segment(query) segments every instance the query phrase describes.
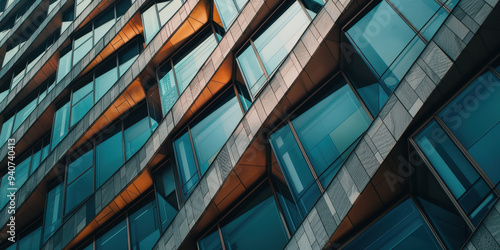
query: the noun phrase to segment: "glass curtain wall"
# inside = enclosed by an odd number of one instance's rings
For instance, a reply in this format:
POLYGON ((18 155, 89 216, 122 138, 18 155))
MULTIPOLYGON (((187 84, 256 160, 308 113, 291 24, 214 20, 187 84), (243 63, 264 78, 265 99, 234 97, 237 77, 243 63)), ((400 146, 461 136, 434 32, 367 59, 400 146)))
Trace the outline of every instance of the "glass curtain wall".
POLYGON ((224 27, 227 31, 229 28, 248 1, 249 0, 214 0, 214 3, 221 19, 224 27))
POLYGON ((418 148, 433 169, 455 199, 459 207, 468 217, 472 225, 477 226, 498 198, 496 191, 500 184, 500 176, 497 163, 500 159, 496 149, 500 147, 500 117, 495 110, 500 104, 500 94, 495 90, 500 84, 499 74, 496 68, 490 67, 473 81, 450 102, 437 113, 413 139, 418 148))
POLYGON ((145 41, 147 45, 155 36, 158 32, 170 19, 180 8, 185 1, 183 0, 155 0, 151 6, 141 12, 142 22, 144 27, 144 31, 145 41))
MULTIPOLYGON (((442 0, 400 1, 383 0, 361 18, 345 30, 345 35, 375 77, 375 80, 364 79, 357 83, 361 93, 361 97, 369 103, 373 115, 377 114, 387 98, 396 87, 449 14, 457 1, 440 2, 442 0)), ((359 67, 351 67, 351 75, 355 78, 362 74, 359 67)))
MULTIPOLYGON (((270 134, 270 142, 275 155, 287 182, 293 200, 286 200, 284 196, 280 197, 286 218, 291 226, 298 225, 311 208, 324 189, 331 181, 348 155, 352 150, 358 139, 365 131, 371 123, 371 119, 366 109, 356 95, 352 87, 341 75, 332 80, 323 87, 305 103, 292 113, 291 118, 286 119, 283 126, 270 134)), ((295 231, 296 227, 291 227, 290 231, 295 231)))
POLYGON ((86 113, 90 110, 115 83, 119 78, 131 65, 139 55, 141 47, 141 38, 136 38, 102 63, 94 70, 83 78, 73 87, 70 97, 66 100, 58 107, 54 117, 52 144, 53 149, 64 138, 69 130, 73 126, 84 117, 86 113))
POLYGON ((179 171, 182 193, 186 200, 199 180, 204 174, 243 116, 246 111, 243 106, 239 97, 238 91, 235 85, 231 85, 221 94, 217 96, 211 104, 204 110, 191 122, 187 126, 187 130, 174 140, 174 145, 175 157, 179 171))
MULTIPOLYGON (((307 9, 307 6, 298 1, 288 1, 283 4, 259 32, 255 36, 250 39, 249 43, 244 46, 242 51, 237 56, 237 62, 252 96, 254 97, 259 93, 263 86, 293 48, 310 23, 312 18, 309 14, 312 10, 307 9)), ((313 11, 320 11, 317 8, 313 11)))

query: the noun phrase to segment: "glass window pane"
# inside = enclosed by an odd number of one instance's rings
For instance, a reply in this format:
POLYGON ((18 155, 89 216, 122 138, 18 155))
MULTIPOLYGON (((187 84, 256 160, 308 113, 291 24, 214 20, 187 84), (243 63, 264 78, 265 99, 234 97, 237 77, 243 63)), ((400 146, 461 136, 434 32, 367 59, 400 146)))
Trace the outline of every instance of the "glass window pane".
POLYGON ((124 220, 96 240, 95 246, 96 250, 121 249, 128 249, 127 225, 126 221, 124 220))
MULTIPOLYGON (((100 186, 117 171, 119 167, 121 167, 124 161, 123 158, 123 143, 121 129, 113 133, 102 142, 96 146, 96 188, 100 186)), ((107 132, 103 132, 106 134, 107 132)))
POLYGON ((355 43, 358 48, 378 74, 381 76, 403 50, 415 35, 413 31, 384 0, 347 31, 348 37, 355 43))
POLYGON ((78 122, 82 118, 83 118, 86 113, 92 108, 93 104, 93 98, 92 94, 89 94, 82 100, 72 107, 71 113, 71 117, 70 126, 72 126, 78 122))
POLYGON ((431 40, 434 35, 441 26, 449 14, 450 13, 443 8, 440 8, 438 11, 429 21, 424 27, 421 31, 421 32, 427 40, 431 40))
POLYGON ((202 175, 204 174, 220 149, 225 143, 243 116, 242 111, 237 98, 234 94, 231 89, 226 92, 223 97, 219 97, 217 107, 210 111, 211 113, 205 117, 191 129, 192 136, 199 167, 202 175))
POLYGON ((292 121, 292 123, 303 146, 317 174, 321 175, 343 152, 347 150, 368 127, 371 121, 355 95, 345 81, 339 83, 340 87, 326 97, 292 121))
POLYGON ((193 49, 190 53, 183 57, 180 61, 175 63, 174 69, 179 87, 181 93, 186 89, 188 85, 195 76, 196 74, 203 65, 217 45, 217 41, 213 34, 209 34, 195 49, 193 49))
POLYGON ((41 233, 41 227, 39 227, 29 234, 20 239, 18 245, 19 243, 19 250, 26 249, 40 249, 41 233))
POLYGON ((417 30, 420 30, 428 21, 438 10, 440 6, 438 2, 434 0, 414 0, 398 1, 390 0, 396 8, 414 25, 417 30))
POLYGON ((32 157, 32 160, 31 164, 30 171, 29 175, 31 175, 38 167, 41 161, 41 152, 42 154, 41 148, 40 150, 34 153, 32 157))
POLYGON ((125 122, 125 129, 124 133, 125 143, 125 147, 126 159, 128 159, 134 155, 144 144, 150 136, 151 132, 149 121, 149 118, 146 105, 142 105, 138 110, 134 111, 134 113, 128 116, 125 122))
POLYGON ((86 96, 93 91, 93 84, 92 79, 87 79, 88 83, 73 92, 72 100, 73 104, 77 103, 78 102, 86 96))
POLYGON ((63 138, 64 138, 68 131, 69 114, 70 108, 69 102, 67 102, 67 103, 57 110, 54 116, 54 125, 53 127, 51 145, 52 143, 52 148, 53 150, 63 138))
POLYGON ((298 40, 309 24, 310 22, 309 18, 300 5, 298 1, 296 1, 263 33, 257 38, 256 38, 254 42, 256 49, 260 56, 268 75, 272 73, 291 50, 295 45, 298 40))
POLYGON ((253 96, 255 96, 261 88, 264 83, 266 82, 266 78, 255 53, 253 48, 250 44, 237 58, 238 64, 241 70, 247 84, 248 85, 253 96))
POLYGON ((71 51, 69 51, 67 52, 61 56, 59 61, 57 73, 57 78, 56 82, 60 82, 66 75, 71 69, 72 65, 72 55, 71 51))
POLYGON ((242 250, 247 249, 280 249, 284 247, 288 239, 283 222, 278 211, 278 208, 271 190, 269 186, 262 186, 249 197, 246 202, 235 210, 221 223, 221 229, 225 243, 227 249, 238 249, 242 250))
POLYGON ((157 217, 158 214, 156 209, 156 205, 153 201, 140 209, 131 215, 129 219, 130 223, 130 227, 131 243, 133 250, 147 250, 152 249, 156 242, 160 236, 160 232, 157 217))
POLYGON ((235 4, 232 0, 215 0, 214 2, 216 6, 216 10, 217 10, 222 20, 225 29, 227 30, 237 16, 239 12, 239 11, 235 4))
POLYGON ((159 82, 160 95, 161 99, 163 115, 167 114, 175 103, 179 96, 178 90, 177 89, 173 71, 171 69, 169 62, 168 62, 158 70, 159 82))
POLYGON ((3 145, 10 137, 13 131, 12 132, 12 128, 14 121, 15 116, 13 116, 7 120, 2 124, 2 128, 0 136, 0 144, 3 145))
POLYGON ((79 204, 85 199, 91 195, 93 191, 93 184, 94 172, 92 167, 72 183, 68 184, 66 191, 66 197, 65 208, 66 214, 70 212, 79 204))
POLYGON ((110 8, 97 18, 94 24, 94 44, 96 44, 107 32, 114 24, 115 22, 114 11, 114 7, 110 8))
POLYGON ((144 30, 145 40, 146 44, 148 44, 153 38, 159 30, 160 26, 156 10, 156 7, 154 3, 153 5, 146 10, 142 13, 142 17, 144 30))
POLYGON ((187 198, 199 179, 196 164, 194 160, 194 154, 192 149, 192 145, 189 137, 189 133, 187 132, 174 142, 175 156, 178 168, 182 186, 182 191, 185 197, 187 198))
POLYGON ((95 88, 95 100, 96 102, 101 99, 104 95, 115 83, 118 79, 118 70, 116 66, 116 61, 115 63, 114 58, 111 58, 111 60, 109 60, 102 66, 97 70, 96 69, 95 88))
POLYGON ((157 193, 158 206, 160 215, 161 225, 163 232, 167 228, 177 213, 179 208, 177 200, 177 196, 176 189, 174 173, 172 165, 168 165, 160 170, 155 176, 155 185, 157 193))
POLYGON ((17 112, 13 129, 13 131, 16 131, 19 127, 29 116, 36 107, 37 101, 36 97, 34 100, 33 100, 22 109, 17 112))
POLYGON ((159 12, 160 22, 162 26, 166 24, 175 13, 179 10, 183 3, 183 0, 171 0, 173 1, 169 1, 168 5, 165 7, 162 8, 164 9, 159 8, 159 12))
POLYGON ((81 152, 83 153, 78 152, 79 157, 68 164, 67 172, 67 182, 69 183, 71 182, 82 173, 86 170, 93 165, 93 150, 91 149, 90 151, 86 152, 81 152))
POLYGON ((47 197, 46 203, 46 207, 44 219, 44 225, 43 236, 44 234, 43 242, 46 242, 51 235, 58 229, 61 224, 62 220, 62 208, 63 196, 62 198, 63 192, 63 185, 62 183, 57 186, 48 192, 47 197))
POLYGON ((198 246, 199 250, 222 250, 222 245, 219 232, 220 231, 216 230, 210 233, 198 242, 198 246))
POLYGON ((411 199, 407 199, 380 219, 347 245, 344 249, 432 249, 442 249, 426 222, 422 217, 411 199))
POLYGON ((74 65, 80 61, 92 48, 93 47, 91 38, 88 39, 88 40, 84 42, 81 46, 75 49, 73 53, 74 53, 73 64, 74 65))
POLYGON ((307 212, 312 206, 320 195, 320 191, 300 149, 295 139, 289 126, 285 125, 284 127, 273 133, 270 137, 271 145, 292 194, 301 211, 307 212))
POLYGON ((118 56, 119 66, 119 71, 121 77, 132 64, 138 56, 139 53, 139 49, 136 44, 132 44, 129 48, 127 48, 120 52, 118 56))

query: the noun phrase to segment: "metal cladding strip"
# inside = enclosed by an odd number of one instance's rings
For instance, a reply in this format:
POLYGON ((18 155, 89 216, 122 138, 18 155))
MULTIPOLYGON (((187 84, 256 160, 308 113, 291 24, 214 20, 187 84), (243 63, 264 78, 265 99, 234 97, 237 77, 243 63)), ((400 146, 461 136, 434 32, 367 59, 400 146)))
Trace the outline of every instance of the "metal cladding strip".
MULTIPOLYGON (((186 13, 191 13, 191 11, 200 0, 188 0, 176 13, 142 52, 132 65, 118 80, 111 88, 76 125, 72 128, 61 142, 57 145, 18 191, 16 194, 17 204, 17 210, 31 194, 49 172, 52 171, 57 162, 62 159, 71 147, 70 146, 75 144, 90 128, 93 123, 104 113, 133 81, 132 80, 137 78, 140 74, 147 66, 146 61, 150 61, 154 55, 158 52, 161 46, 155 47, 155 44, 164 44, 170 37, 189 17, 186 13)), ((55 87, 57 93, 59 93, 70 83, 71 79, 67 77, 55 87)), ((0 223, 6 226, 8 216, 5 206, 0 215, 0 223)), ((54 97, 50 102, 46 97, 40 106, 45 110, 48 105, 53 101, 54 97)), ((133 3, 137 8, 147 1, 148 0, 137 0, 133 3)), ((112 40, 109 31, 104 37, 104 41, 112 40)), ((129 14, 130 8, 125 15, 129 14)), ((50 94, 57 96, 51 92, 50 94)))
POLYGON ((3 20, 6 16, 10 14, 10 12, 16 5, 21 3, 23 1, 21 0, 17 1, 16 1, 9 6, 8 9, 4 10, 4 11, 0 17, 0 22, 3 21, 3 20))
MULTIPOLYGON (((26 133, 31 127, 54 101, 67 87, 74 80, 79 76, 82 72, 106 47, 112 40, 131 19, 139 9, 147 0, 136 0, 134 3, 120 20, 107 32, 105 36, 101 38, 98 42, 71 70, 48 94, 29 116, 10 137, 16 139, 17 143, 24 137, 26 133)), ((6 142, 0 149, 0 159, 4 159, 7 155, 8 151, 8 146, 6 142)), ((26 79, 31 79, 31 74, 24 77, 26 79)), ((52 48, 57 51, 57 47, 52 46, 52 48)), ((38 61, 37 65, 42 62, 38 61)))
MULTIPOLYGON (((66 29, 60 36, 56 42, 50 47, 32 68, 22 79, 15 88, 10 91, 8 95, 0 104, 0 113, 2 113, 5 108, 26 85, 31 81, 33 77, 49 60, 60 47, 73 33, 77 28, 98 5, 102 0, 93 0, 71 24, 66 29)), ((9 77, 9 75, 5 75, 32 44, 34 41, 52 20, 55 16, 66 3, 68 0, 62 0, 58 4, 58 6, 52 10, 43 22, 37 29, 20 49, 20 50, 0 71, 0 78, 9 77)))
MULTIPOLYGON (((34 41, 52 20, 66 3, 71 0, 61 0, 57 5, 47 16, 40 26, 36 29, 30 37, 20 49, 13 58, 12 57, 9 61, 0 71, 0 78, 5 77, 6 72, 12 68, 17 61, 31 45, 34 41)), ((73 28, 73 24, 77 21, 78 18, 81 18, 79 24, 84 20, 90 12, 84 15, 85 11, 83 11, 74 22, 65 30, 67 31, 71 29, 71 34, 74 30, 73 28)), ((63 33, 59 38, 58 41, 63 37, 68 38, 70 33, 68 33, 65 37, 63 33)), ((28 17, 23 16, 24 20, 22 22, 28 18, 28 17)), ((2 108, 5 105, 0 105, 2 108)), ((92 2, 88 5, 91 6, 92 2)), ((57 45, 56 48, 60 48, 57 45)), ((99 0, 93 0, 96 1, 101 1, 99 0)), ((32 72, 35 67, 33 67, 32 72)), ((89 10, 92 11, 93 9, 89 10)), ((41 61, 42 59, 38 60, 41 61)), ((3 108, 0 109, 3 110, 3 108)))
POLYGON ((487 1, 479 0, 472 6, 470 1, 460 1, 458 5, 461 8, 455 8, 408 72, 363 136, 361 140, 342 166, 337 174, 298 228, 287 245, 285 249, 300 249, 323 248, 327 243, 358 197, 380 166, 431 93, 442 81, 447 72, 454 66, 455 61, 447 56, 451 54, 460 55, 473 36, 461 39, 455 34, 462 34, 464 28, 468 32, 475 34, 480 26, 469 27, 454 25, 455 19, 472 18, 477 24, 481 25, 493 8, 487 1), (462 48, 455 45, 449 41, 459 41, 464 44, 462 48), (479 9, 481 9, 482 14, 478 15, 479 9))
POLYGON ((15 24, 9 31, 1 41, 0 39, 0 47, 4 46, 7 41, 12 39, 13 33, 15 33, 20 26, 30 17, 32 13, 38 6, 42 1, 43 0, 37 0, 26 12, 23 16, 21 20, 15 23, 15 24))
MULTIPOLYGON (((224 183, 229 174, 251 144, 258 139, 261 132, 266 129, 263 125, 271 119, 271 114, 276 111, 279 103, 283 100, 293 84, 304 70, 304 66, 308 63, 321 44, 325 39, 325 37, 342 11, 329 3, 321 10, 303 34, 297 44, 303 44, 307 49, 296 45, 286 58, 274 75, 251 106, 218 154, 185 203, 157 243, 153 249, 177 249, 194 226, 224 183), (299 62, 297 54, 301 54, 301 61, 299 62)), ((170 125, 164 125, 160 130, 170 128, 170 125)))
MULTIPOLYGON (((26 132, 41 116, 54 101, 81 72, 84 66, 88 65, 103 48, 105 48, 104 44, 108 44, 128 21, 125 21, 136 13, 136 11, 148 0, 136 0, 133 5, 129 9, 121 20, 115 24, 89 53, 72 68, 72 69, 54 88, 35 109, 11 137, 16 139, 17 142, 24 136, 26 132)), ((47 172, 36 170, 28 179, 19 190, 17 198, 18 200, 17 207, 19 207, 25 199, 25 194, 30 194, 38 184, 52 168, 56 161, 46 168, 48 168, 47 172), (28 188, 29 192, 21 195, 24 186, 34 185, 36 181, 36 185, 28 188)), ((0 224, 5 225, 7 218, 6 211, 6 207, 4 207, 0 216, 0 224)), ((7 144, 4 144, 0 151, 0 159, 4 159, 7 155, 7 144)), ((47 166, 50 155, 54 156, 54 149, 41 165, 47 166)), ((82 130, 82 126, 81 124, 72 128, 78 127, 82 130)), ((131 74, 129 68, 128 74, 129 78, 131 74)), ((121 77, 123 78, 128 75, 125 74, 121 77)), ((90 126, 89 122, 86 127, 90 126)))
POLYGON ((486 217, 481 225, 475 231, 470 239, 468 244, 464 248, 465 250, 488 249, 496 249, 500 248, 500 201, 497 201, 486 217))
MULTIPOLYGON (((177 123, 173 118, 174 108, 172 108, 162 120, 156 129, 139 151, 114 173, 112 177, 103 184, 95 191, 94 214, 98 214, 140 174, 144 169, 170 133, 177 123)), ((207 60, 204 65, 174 105, 180 114, 185 114, 196 99, 192 96, 199 96, 205 87, 221 65, 230 54, 235 45, 235 41, 232 36, 239 37, 247 29, 250 22, 247 18, 253 18, 257 12, 264 5, 264 1, 251 1, 245 7, 237 19, 207 60)), ((65 246, 95 218, 86 219, 86 214, 88 210, 87 203, 83 203, 78 209, 64 224, 58 231, 62 231, 63 235, 63 245, 65 246)), ((43 246, 43 249, 52 249, 54 236, 43 246)), ((168 29, 161 29, 162 37, 168 37, 171 35, 167 35, 168 29)), ((192 8, 197 5, 197 1, 191 1, 192 8)), ((149 44, 157 44, 158 40, 154 40, 149 44)), ((133 72, 142 72, 143 68, 133 72)), ((161 45, 168 40, 161 40, 161 45)), ((191 13, 187 9, 184 13, 191 13)))

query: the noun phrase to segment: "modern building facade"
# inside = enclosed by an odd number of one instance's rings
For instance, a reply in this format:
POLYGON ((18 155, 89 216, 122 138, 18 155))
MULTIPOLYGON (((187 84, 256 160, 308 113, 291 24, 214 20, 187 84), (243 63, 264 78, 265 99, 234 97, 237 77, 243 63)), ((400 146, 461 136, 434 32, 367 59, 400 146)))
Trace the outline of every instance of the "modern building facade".
POLYGON ((500 249, 500 7, 496 0, 71 0, 0 0, 0 249, 351 249, 500 249))

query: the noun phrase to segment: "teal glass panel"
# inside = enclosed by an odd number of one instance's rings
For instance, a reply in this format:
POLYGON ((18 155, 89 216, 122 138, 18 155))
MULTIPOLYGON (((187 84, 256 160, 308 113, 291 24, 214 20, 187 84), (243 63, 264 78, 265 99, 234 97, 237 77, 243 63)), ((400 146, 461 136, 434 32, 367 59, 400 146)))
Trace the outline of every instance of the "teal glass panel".
POLYGON ((73 46, 74 46, 73 65, 74 65, 89 52, 93 45, 93 37, 92 24, 89 24, 81 30, 75 36, 73 46))
POLYGON ((92 108, 93 104, 93 96, 94 95, 90 94, 85 97, 79 102, 72 107, 71 111, 71 115, 70 126, 72 126, 78 122, 82 118, 83 118, 86 113, 92 108))
POLYGON ((199 178, 193 152, 189 134, 187 131, 186 133, 179 138, 174 142, 175 156, 180 175, 182 191, 184 195, 184 197, 188 197, 196 183, 198 182, 199 178))
POLYGON ((61 81, 71 69, 72 65, 72 55, 71 51, 68 51, 60 57, 58 65, 57 76, 56 81, 57 83, 61 81))
POLYGON ((324 90, 320 92, 326 92, 326 96, 313 98, 320 101, 312 107, 311 107, 306 111, 292 121, 294 127, 307 155, 317 174, 320 175, 346 151, 368 127, 371 121, 355 95, 343 79, 338 85, 337 90, 324 90))
POLYGON ((6 205, 4 204, 7 204, 10 199, 11 198, 7 196, 11 191, 15 191, 16 190, 11 190, 8 188, 14 188, 17 190, 22 186, 27 179, 29 175, 29 172, 31 157, 28 157, 20 163, 17 163, 16 166, 14 175, 13 175, 15 179, 15 185, 10 185, 10 180, 8 179, 11 174, 7 173, 3 176, 1 184, 0 197, 0 206, 2 207, 6 205))
POLYGON ((159 80, 159 85, 163 116, 167 114, 178 99, 179 95, 176 85, 174 74, 170 66, 169 62, 168 62, 160 68, 158 72, 159 80))
POLYGON ((68 128, 69 119, 70 107, 70 103, 68 102, 65 104, 57 110, 54 116, 54 123, 53 127, 51 145, 52 143, 52 148, 53 150, 63 138, 64 138, 68 131, 69 127, 68 128))
POLYGON ((95 247, 96 250, 123 249, 128 249, 127 225, 126 221, 124 220, 122 221, 96 240, 95 247))
POLYGON ((202 239, 198 242, 198 249, 201 250, 222 250, 222 245, 220 235, 218 230, 215 230, 207 235, 202 239))
POLYGON ((32 157, 31 168, 30 166, 30 171, 29 175, 30 175, 38 168, 41 161, 41 152, 42 154, 41 148, 40 150, 34 153, 32 157))
POLYGON ((184 1, 182 0, 173 0, 169 1, 163 0, 159 0, 158 3, 159 16, 160 20, 161 26, 165 25, 171 18, 180 8, 182 5, 184 1))
POLYGON ((115 83, 118 79, 118 70, 115 62, 112 57, 112 60, 108 60, 103 66, 96 70, 95 83, 95 102, 101 99, 104 95, 115 83))
POLYGON ((94 23, 94 45, 101 39, 114 24, 115 23, 114 8, 110 8, 107 10, 96 19, 94 23))
POLYGON ((92 38, 87 39, 82 45, 75 49, 73 53, 73 65, 75 65, 91 50, 93 46, 92 42, 92 38))
POLYGON ((474 169, 450 138, 435 121, 432 121, 414 138, 419 147, 441 177, 455 197, 458 198, 466 192, 479 177, 478 173, 474 169))
POLYGON ((142 105, 139 109, 135 111, 125 119, 124 142, 125 140, 125 154, 127 160, 135 154, 144 144, 152 133, 149 122, 149 118, 146 105, 142 105))
POLYGON ((294 199, 298 205, 299 208, 305 215, 316 201, 320 194, 320 191, 300 149, 293 135, 289 125, 285 125, 284 127, 273 133, 270 137, 271 145, 294 199))
POLYGON ((238 7, 236 5, 233 1, 234 0, 214 0, 215 5, 223 24, 225 29, 227 30, 238 15, 239 11, 238 7))
POLYGON ((421 32, 428 41, 430 41, 439 28, 443 23, 450 13, 443 8, 440 8, 438 11, 429 21, 420 32, 421 32))
POLYGON ((82 155, 70 163, 68 165, 67 181, 68 183, 72 182, 72 181, 86 170, 93 165, 93 150, 91 149, 90 151, 84 152, 80 152, 80 151, 77 153, 82 155))
POLYGON ((0 145, 3 145, 10 137, 13 131, 12 129, 14 121, 15 116, 12 116, 12 117, 6 120, 2 125, 2 127, 0 135, 0 145))
POLYGON ((136 44, 132 44, 131 47, 128 48, 120 52, 118 56, 119 66, 119 75, 121 76, 125 73, 135 60, 138 56, 139 52, 139 49, 136 44))
POLYGON ((73 104, 77 103, 78 102, 85 97, 90 93, 93 91, 93 83, 91 79, 88 79, 89 83, 86 84, 82 87, 76 90, 75 89, 73 93, 72 100, 73 104))
POLYGON ((262 186, 234 211, 221 223, 221 230, 226 247, 226 249, 236 249, 243 250, 260 249, 264 250, 281 249, 286 245, 288 238, 284 224, 280 216, 277 204, 270 188, 268 185, 262 186))
POLYGON ((39 227, 32 232, 25 236, 20 239, 18 243, 19 247, 19 250, 28 249, 40 249, 41 235, 41 231, 42 233, 41 227, 39 227))
POLYGON ((156 4, 153 4, 152 6, 147 9, 141 14, 144 28, 144 33, 146 45, 150 42, 160 29, 160 25, 156 8, 156 4))
POLYGON ((153 249, 153 247, 159 238, 160 236, 160 232, 158 220, 157 218, 158 214, 155 202, 151 202, 132 214, 129 219, 130 226, 131 248, 134 250, 146 250, 153 249))
POLYGON ((413 25, 417 30, 421 30, 428 21, 437 12, 440 7, 440 5, 437 1, 433 0, 422 0, 416 1, 418 0, 398 1, 390 0, 393 4, 413 25))
POLYGON ((287 185, 280 180, 274 178, 273 182, 273 186, 276 191, 276 196, 280 204, 283 215, 287 223, 290 232, 293 234, 297 229, 300 225, 303 219, 308 212, 304 210, 300 210, 291 193, 287 185))
POLYGON ((177 199, 175 179, 173 168, 170 164, 169 166, 160 170, 155 176, 155 180, 156 194, 158 203, 158 207, 160 216, 160 221, 162 230, 165 231, 174 218, 177 213, 179 209, 177 199))
POLYGON ((93 190, 93 186, 94 172, 93 168, 90 168, 80 176, 76 180, 71 183, 67 185, 66 192, 65 210, 67 214, 72 211, 75 207, 92 194, 93 190))
POLYGON ((205 117, 191 129, 192 137, 199 168, 202 176, 214 159, 220 149, 225 143, 243 116, 243 114, 237 98, 233 91, 229 90, 222 96, 216 100, 217 106, 211 109, 209 114, 205 117))
POLYGON ((47 193, 46 206, 44 220, 43 238, 43 242, 46 242, 55 231, 61 226, 62 220, 63 184, 59 184, 47 193))
POLYGON ((497 164, 500 160, 500 155, 496 152, 500 145, 500 114, 496 111, 500 105, 500 91, 496 91, 500 86, 500 81, 492 72, 487 71, 475 80, 443 109, 439 114, 442 120, 476 161, 492 181, 495 185, 500 182, 500 172, 497 164))
POLYGON ((419 212, 416 206, 411 199, 407 199, 380 219, 352 241, 343 249, 355 249, 437 249, 442 249, 440 245, 426 222, 419 212))
POLYGON ((8 94, 9 93, 9 89, 8 89, 6 90, 5 90, 1 92, 0 93, 0 102, 3 101, 8 94))
POLYGON ((301 1, 305 9, 311 18, 312 19, 314 19, 317 13, 321 10, 324 5, 324 4, 323 0, 304 0, 302 1, 301 1))
POLYGON ((241 70, 247 84, 253 96, 257 94, 263 85, 266 81, 265 75, 252 46, 250 44, 237 58, 238 64, 241 70))
POLYGON ((100 187, 101 185, 115 173, 118 168, 122 166, 124 162, 123 155, 123 142, 121 130, 116 131, 105 131, 104 133, 106 137, 103 142, 99 143, 96 147, 96 188, 100 187))
POLYGON ((352 40, 374 69, 380 77, 416 35, 414 32, 384 0, 347 31, 348 38, 352 40))
POLYGON ((217 45, 217 41, 214 35, 210 34, 194 49, 186 55, 178 62, 176 62, 174 66, 174 70, 178 85, 181 93, 186 89, 188 85, 195 76, 196 74, 203 65, 217 45))
POLYGON ((309 24, 310 20, 307 14, 303 10, 298 1, 296 1, 272 24, 260 35, 254 40, 255 47, 261 59, 265 69, 269 75, 274 71, 295 45, 309 24))

